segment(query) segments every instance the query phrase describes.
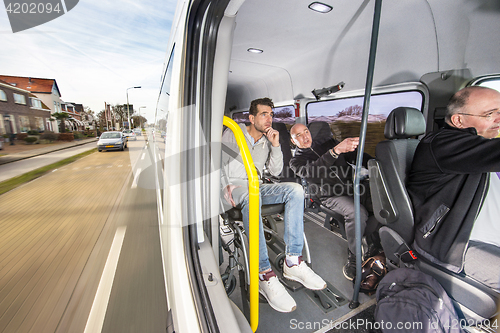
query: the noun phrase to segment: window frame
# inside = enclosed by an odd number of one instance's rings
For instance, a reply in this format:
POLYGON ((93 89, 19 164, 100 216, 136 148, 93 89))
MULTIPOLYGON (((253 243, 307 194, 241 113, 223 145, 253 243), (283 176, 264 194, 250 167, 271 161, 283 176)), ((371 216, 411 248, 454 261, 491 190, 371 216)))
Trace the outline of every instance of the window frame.
MULTIPOLYGON (((427 87, 423 83, 417 82, 413 83, 406 83, 380 87, 377 87, 372 90, 372 96, 379 96, 404 93, 409 92, 415 92, 420 94, 422 99, 419 109, 427 119, 429 99, 429 95, 427 87)), ((359 98, 363 99, 364 95, 364 90, 360 90, 358 91, 344 93, 340 92, 335 94, 333 98, 324 99, 319 101, 315 100, 310 100, 306 101, 303 110, 301 110, 302 119, 305 119, 306 124, 310 123, 308 106, 311 104, 339 100, 345 100, 353 98, 359 98)), ((365 151, 371 155, 375 156, 375 147, 377 143, 385 139, 383 126, 380 131, 376 130, 376 136, 371 143, 366 142, 365 151)), ((353 127, 345 126, 336 139, 344 139, 348 137, 357 136, 360 134, 355 135, 352 133, 353 127)), ((388 114, 391 110, 387 111, 386 119, 388 114)), ((333 124, 336 122, 334 121, 330 123, 328 124, 333 124)))

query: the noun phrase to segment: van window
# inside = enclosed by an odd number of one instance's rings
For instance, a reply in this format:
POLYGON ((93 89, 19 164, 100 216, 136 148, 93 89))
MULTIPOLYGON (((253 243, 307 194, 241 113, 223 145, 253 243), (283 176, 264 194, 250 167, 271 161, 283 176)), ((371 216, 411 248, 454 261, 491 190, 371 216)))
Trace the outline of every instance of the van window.
POLYGON ((170 56, 165 73, 162 84, 161 91, 157 105, 155 119, 155 127, 159 135, 163 138, 165 134, 168 117, 172 78, 172 72, 173 68, 174 56, 175 47, 174 47, 170 56))
MULTIPOLYGON (((288 129, 295 123, 294 110, 293 106, 289 105, 287 106, 283 106, 275 107, 273 110, 274 115, 273 122, 281 122, 286 124, 288 129)), ((237 123, 242 123, 249 122, 249 111, 243 112, 234 112, 231 117, 237 123)))
MULTIPOLYGON (((329 123, 333 134, 336 140, 341 141, 348 137, 355 137, 359 136, 363 103, 363 97, 354 97, 308 103, 306 106, 307 122, 324 121, 329 123)), ((388 93, 371 96, 367 130, 365 145, 365 152, 375 157, 375 147, 378 142, 385 140, 384 133, 385 124, 387 117, 392 110, 400 106, 412 107, 422 110, 423 100, 423 96, 421 92, 417 91, 405 91, 401 92, 388 93)))
POLYGON ((477 83, 478 86, 481 86, 494 89, 500 92, 500 77, 495 78, 487 79, 486 79, 477 83))

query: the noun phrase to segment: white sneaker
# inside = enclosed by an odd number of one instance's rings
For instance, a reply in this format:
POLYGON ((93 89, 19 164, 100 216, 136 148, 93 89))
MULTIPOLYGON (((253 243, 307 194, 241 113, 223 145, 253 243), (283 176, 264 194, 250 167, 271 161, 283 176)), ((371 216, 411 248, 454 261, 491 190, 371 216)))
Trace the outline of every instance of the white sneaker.
POLYGON ((293 312, 296 308, 296 304, 293 298, 290 296, 273 271, 269 271, 271 272, 266 273, 263 280, 259 280, 259 291, 266 299, 271 307, 277 311, 282 312, 293 312))
POLYGON ((283 276, 288 279, 299 282, 307 288, 313 290, 321 290, 327 287, 326 283, 320 276, 313 272, 311 268, 303 261, 299 259, 299 265, 294 265, 289 267, 285 260, 283 267, 284 269, 283 276))

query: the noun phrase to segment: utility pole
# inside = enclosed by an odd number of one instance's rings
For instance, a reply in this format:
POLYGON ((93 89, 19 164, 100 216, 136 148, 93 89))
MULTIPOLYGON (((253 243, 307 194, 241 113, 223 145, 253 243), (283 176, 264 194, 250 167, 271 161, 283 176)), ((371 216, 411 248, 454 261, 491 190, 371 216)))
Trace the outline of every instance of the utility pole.
POLYGON ((131 87, 126 89, 127 103, 127 108, 128 122, 128 126, 129 130, 131 129, 130 114, 130 109, 128 97, 128 90, 131 89, 137 89, 141 88, 141 86, 137 86, 135 87, 131 87))
POLYGON ((105 101, 105 106, 104 110, 105 114, 106 128, 106 130, 109 130, 108 125, 109 127, 108 122, 108 114, 107 109, 108 111, 107 104, 105 101))

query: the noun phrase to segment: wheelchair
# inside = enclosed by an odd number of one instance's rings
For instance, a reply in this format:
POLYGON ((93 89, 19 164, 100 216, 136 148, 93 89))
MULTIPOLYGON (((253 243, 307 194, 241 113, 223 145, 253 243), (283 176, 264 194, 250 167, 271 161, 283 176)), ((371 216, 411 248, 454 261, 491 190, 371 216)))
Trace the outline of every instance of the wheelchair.
MULTIPOLYGON (((229 262, 222 276, 227 294, 230 295, 235 290, 236 284, 236 274, 240 279, 240 286, 246 295, 249 286, 248 245, 248 241, 242 220, 241 210, 236 208, 232 208, 221 215, 222 220, 221 231, 221 247, 228 254, 229 262)), ((285 251, 285 243, 278 230, 278 223, 283 221, 284 204, 275 204, 271 205, 262 205, 261 212, 265 240, 269 250, 269 257, 271 265, 283 284, 293 291, 297 290, 303 286, 296 282, 283 279, 282 277, 284 260, 286 256, 285 251)), ((306 235, 304 234, 303 260, 311 266, 312 262, 306 235)))

